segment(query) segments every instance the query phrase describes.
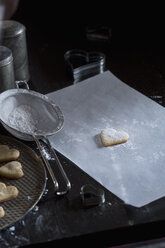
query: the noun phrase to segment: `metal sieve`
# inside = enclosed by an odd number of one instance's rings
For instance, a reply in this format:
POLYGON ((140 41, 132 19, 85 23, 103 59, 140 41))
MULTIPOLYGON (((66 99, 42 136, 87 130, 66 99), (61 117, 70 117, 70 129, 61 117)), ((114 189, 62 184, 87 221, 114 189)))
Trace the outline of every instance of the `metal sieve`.
POLYGON ((47 137, 54 134, 62 129, 64 121, 64 117, 59 107, 46 96, 32 90, 26 89, 17 88, 8 90, 0 94, 0 119, 2 124, 6 130, 16 137, 23 140, 31 141, 35 141, 38 147, 44 162, 48 170, 52 180, 54 184, 56 194, 61 195, 66 194, 70 190, 71 186, 70 182, 61 164, 55 151, 52 147, 47 137), (63 178, 66 184, 66 190, 59 190, 59 184, 49 163, 43 152, 40 143, 40 139, 46 142, 57 164, 63 178), (32 110, 30 113, 31 122, 35 122, 35 129, 29 128, 28 130, 27 122, 30 126, 29 115, 25 113, 25 126, 21 126, 17 117, 12 115, 16 109, 21 106, 29 106, 32 110), (10 121, 11 115, 14 121, 10 121))

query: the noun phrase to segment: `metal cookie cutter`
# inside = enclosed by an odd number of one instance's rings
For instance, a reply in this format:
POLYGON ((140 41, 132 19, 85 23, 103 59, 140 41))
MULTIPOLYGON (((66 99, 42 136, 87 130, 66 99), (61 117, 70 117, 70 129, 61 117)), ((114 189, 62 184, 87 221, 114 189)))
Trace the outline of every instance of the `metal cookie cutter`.
POLYGON ((80 50, 75 49, 67 51, 64 55, 64 58, 66 62, 68 72, 72 77, 74 81, 73 83, 75 84, 85 79, 90 77, 104 72, 105 70, 105 54, 98 52, 87 52, 83 50, 80 50))
POLYGON ((100 205, 105 202, 105 195, 103 190, 99 188, 97 188, 89 184, 88 184, 81 186, 80 196, 81 194, 82 201, 84 206, 91 206, 100 205))

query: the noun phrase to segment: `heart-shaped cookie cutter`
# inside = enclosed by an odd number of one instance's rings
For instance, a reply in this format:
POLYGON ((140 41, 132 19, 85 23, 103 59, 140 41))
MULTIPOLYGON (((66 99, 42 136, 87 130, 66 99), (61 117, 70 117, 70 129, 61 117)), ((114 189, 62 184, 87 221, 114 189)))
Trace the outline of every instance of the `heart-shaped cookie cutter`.
POLYGON ((90 206, 94 206, 103 204, 105 201, 105 195, 103 190, 99 188, 97 188, 90 184, 86 184, 82 186, 80 191, 81 199, 82 197, 83 206, 87 207, 90 206))
POLYGON ((85 79, 95 75, 98 74, 103 73, 105 70, 105 56, 103 53, 97 52, 87 52, 83 50, 80 50, 75 49, 67 51, 64 55, 64 58, 66 62, 67 66, 67 69, 69 73, 72 77, 74 81, 74 83, 77 83, 85 79))

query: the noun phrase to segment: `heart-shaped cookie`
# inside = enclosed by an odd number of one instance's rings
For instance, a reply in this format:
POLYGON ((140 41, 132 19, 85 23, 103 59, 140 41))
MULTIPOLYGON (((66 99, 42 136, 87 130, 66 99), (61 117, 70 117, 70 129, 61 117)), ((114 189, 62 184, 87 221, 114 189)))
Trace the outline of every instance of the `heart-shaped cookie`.
POLYGON ((0 206, 0 218, 1 218, 5 215, 5 211, 4 211, 3 207, 0 206))
POLYGON ((10 147, 6 145, 0 145, 0 162, 4 162, 18 159, 19 155, 20 157, 20 152, 16 149, 12 148, 8 148, 10 147))
POLYGON ((6 186, 4 183, 0 182, 0 202, 4 202, 12 199, 18 196, 19 191, 18 190, 15 186, 6 186))
POLYGON ((102 130, 100 134, 101 140, 104 146, 110 146, 120 144, 125 142, 128 141, 129 137, 129 135, 124 131, 120 130, 116 130, 112 128, 108 128, 103 130, 102 130))
POLYGON ((11 161, 0 167, 0 176, 10 179, 17 179, 23 176, 24 174, 23 172, 21 163, 17 161, 11 161))

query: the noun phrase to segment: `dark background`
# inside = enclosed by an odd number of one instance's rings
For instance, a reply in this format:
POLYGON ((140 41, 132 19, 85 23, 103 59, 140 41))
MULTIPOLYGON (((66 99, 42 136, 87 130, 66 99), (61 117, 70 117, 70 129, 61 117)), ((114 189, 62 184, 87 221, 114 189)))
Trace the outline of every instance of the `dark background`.
POLYGON ((164 30, 165 21, 164 12, 164 7, 154 3, 146 5, 133 3, 127 6, 119 1, 112 2, 112 1, 91 2, 86 3, 81 1, 74 2, 66 1, 44 1, 20 0, 18 8, 15 14, 12 18, 22 23, 26 26, 28 53, 31 78, 30 87, 42 93, 50 92, 65 87, 73 82, 68 76, 66 72, 66 65, 64 59, 64 53, 69 50, 74 49, 82 49, 86 51, 97 51, 105 53, 106 57, 106 68, 108 69, 123 81, 137 89, 148 96, 152 96, 156 90, 160 94, 164 94, 165 56, 164 43, 165 45, 164 30), (108 27, 111 31, 111 36, 109 42, 97 41, 91 41, 86 38, 86 28, 92 26, 103 26, 108 27))

